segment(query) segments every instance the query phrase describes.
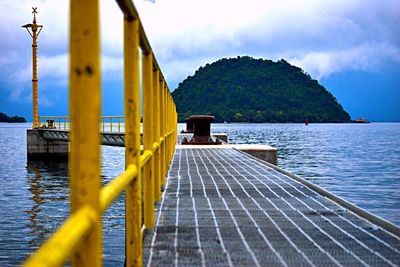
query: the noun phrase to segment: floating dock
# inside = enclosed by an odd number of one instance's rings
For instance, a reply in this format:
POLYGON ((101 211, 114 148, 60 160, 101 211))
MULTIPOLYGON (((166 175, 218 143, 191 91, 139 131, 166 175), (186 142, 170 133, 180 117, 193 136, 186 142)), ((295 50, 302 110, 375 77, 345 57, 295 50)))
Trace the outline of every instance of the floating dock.
MULTIPOLYGON (((301 182, 294 179, 278 168, 260 161, 232 148, 195 146, 177 146, 161 202, 157 208, 156 228, 145 234, 143 260, 145 266, 400 266, 400 241, 397 227, 389 229, 384 222, 376 224, 360 216, 344 205, 339 204, 301 182)), ((368 217, 368 213, 362 210, 361 215, 368 217)), ((382 220, 371 215, 376 222, 382 220)))

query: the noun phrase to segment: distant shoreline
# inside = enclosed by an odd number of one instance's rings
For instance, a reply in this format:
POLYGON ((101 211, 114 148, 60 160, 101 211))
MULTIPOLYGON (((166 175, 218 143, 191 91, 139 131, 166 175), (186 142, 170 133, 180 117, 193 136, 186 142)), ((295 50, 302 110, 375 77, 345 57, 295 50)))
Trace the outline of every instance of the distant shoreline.
POLYGON ((0 112, 0 122, 9 123, 25 123, 27 122, 25 118, 16 115, 11 117, 4 113, 0 112))

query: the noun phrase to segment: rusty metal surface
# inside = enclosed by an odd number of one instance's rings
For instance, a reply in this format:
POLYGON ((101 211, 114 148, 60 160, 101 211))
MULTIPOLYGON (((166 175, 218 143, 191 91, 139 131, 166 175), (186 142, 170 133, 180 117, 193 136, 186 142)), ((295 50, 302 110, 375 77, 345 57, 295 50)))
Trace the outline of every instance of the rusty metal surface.
POLYGON ((193 133, 193 120, 192 122, 189 118, 185 118, 186 128, 186 130, 182 130, 181 134, 182 133, 193 133))
MULTIPOLYGON (((192 123, 193 136, 188 140, 185 136, 182 140, 182 144, 187 145, 220 145, 221 141, 217 139, 215 140, 210 136, 211 123, 215 120, 215 116, 205 115, 191 115, 187 120, 187 127, 189 128, 192 123)), ((186 132, 190 132, 190 128, 189 130, 186 132)))
POLYGON ((165 191, 158 209, 155 230, 145 235, 144 244, 144 264, 148 266, 340 266, 400 266, 400 238, 367 221, 283 174, 233 149, 189 148, 179 147, 176 151, 169 173, 165 191))

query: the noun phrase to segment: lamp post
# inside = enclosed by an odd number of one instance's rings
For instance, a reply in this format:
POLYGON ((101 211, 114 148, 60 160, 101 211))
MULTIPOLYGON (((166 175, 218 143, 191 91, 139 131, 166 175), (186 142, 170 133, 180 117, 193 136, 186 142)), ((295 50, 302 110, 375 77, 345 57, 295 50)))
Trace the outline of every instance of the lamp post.
POLYGON ((32 87, 33 109, 33 124, 32 128, 38 128, 39 126, 38 103, 38 88, 37 65, 37 39, 43 27, 43 25, 39 25, 36 21, 37 7, 32 7, 33 21, 33 23, 24 25, 22 27, 27 29, 28 32, 32 38, 32 87))

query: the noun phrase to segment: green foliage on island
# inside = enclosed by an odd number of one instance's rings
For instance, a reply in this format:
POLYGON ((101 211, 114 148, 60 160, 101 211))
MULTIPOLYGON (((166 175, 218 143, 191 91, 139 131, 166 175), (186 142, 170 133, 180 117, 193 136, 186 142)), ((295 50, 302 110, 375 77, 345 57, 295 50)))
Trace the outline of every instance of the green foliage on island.
POLYGON ((22 123, 26 122, 26 119, 24 117, 14 116, 10 117, 7 115, 1 112, 0 113, 0 122, 18 123, 22 123))
POLYGON ((180 123, 187 117, 194 114, 207 114, 216 116, 216 122, 304 122, 306 118, 311 122, 351 122, 350 117, 333 95, 301 69, 291 65, 283 59, 276 62, 269 60, 251 58, 246 56, 228 59, 221 59, 198 69, 193 76, 187 77, 172 94, 176 104, 180 123))

